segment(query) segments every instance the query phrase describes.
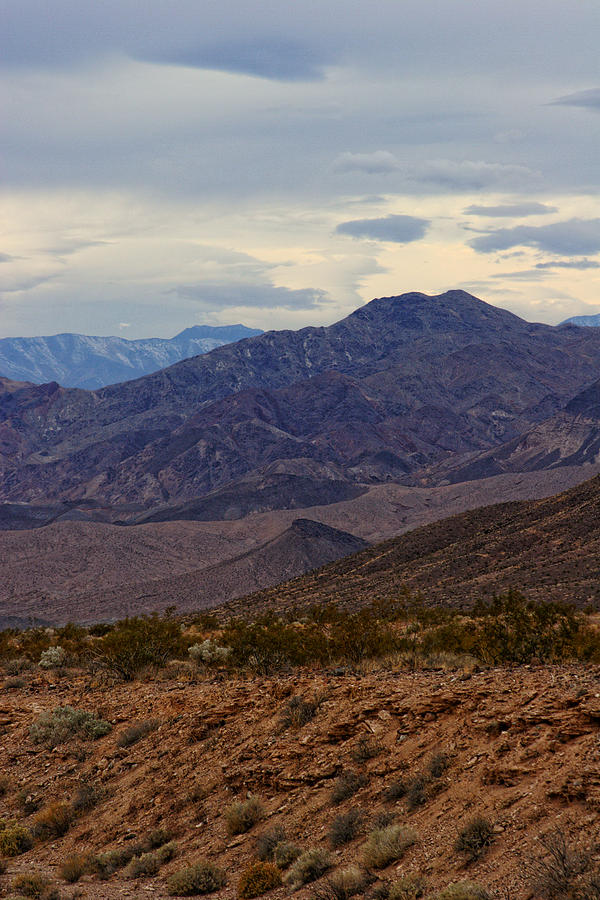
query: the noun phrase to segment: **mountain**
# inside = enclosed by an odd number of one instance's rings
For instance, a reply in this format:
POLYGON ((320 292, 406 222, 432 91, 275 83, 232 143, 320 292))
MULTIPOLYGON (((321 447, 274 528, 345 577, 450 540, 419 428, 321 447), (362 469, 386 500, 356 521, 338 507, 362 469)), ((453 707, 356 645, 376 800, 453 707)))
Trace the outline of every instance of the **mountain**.
POLYGON ((600 327, 600 313, 595 315, 584 315, 572 317, 564 321, 561 325, 569 324, 588 327, 600 327))
POLYGON ((449 460, 430 470, 427 479, 433 483, 455 483, 507 473, 557 469, 561 467, 596 465, 600 460, 600 380, 595 382, 576 395, 555 415, 548 418, 516 438, 489 451, 458 460, 449 460))
POLYGON ((543 500, 504 503, 473 510, 423 526, 334 563, 318 571, 227 605, 224 612, 253 615, 263 609, 289 609, 333 602, 352 607, 370 603, 373 598, 397 598, 403 587, 422 593, 426 603, 465 604, 513 589, 522 591, 530 598, 597 606, 600 596, 600 476, 595 477, 567 491, 543 500))
POLYGON ((93 390, 110 384, 140 377, 168 366, 183 359, 210 351, 217 347, 263 333, 242 325, 226 326, 203 326, 198 325, 186 329, 171 339, 156 338, 131 340, 113 336, 103 337, 67 333, 43 337, 0 339, 0 373, 8 379, 39 384, 55 381, 66 387, 76 387, 93 390))
POLYGON ((92 499, 106 505, 141 504, 148 508, 188 502, 283 461, 309 477, 315 464, 334 470, 336 478, 360 484, 391 480, 417 484, 422 470, 453 455, 483 452, 515 438, 561 410, 570 399, 597 378, 600 365, 600 330, 530 324, 460 290, 433 297, 415 293, 375 300, 330 327, 267 333, 225 346, 144 377, 91 392, 60 387, 55 383, 37 386, 0 380, 0 499, 38 503, 92 499))

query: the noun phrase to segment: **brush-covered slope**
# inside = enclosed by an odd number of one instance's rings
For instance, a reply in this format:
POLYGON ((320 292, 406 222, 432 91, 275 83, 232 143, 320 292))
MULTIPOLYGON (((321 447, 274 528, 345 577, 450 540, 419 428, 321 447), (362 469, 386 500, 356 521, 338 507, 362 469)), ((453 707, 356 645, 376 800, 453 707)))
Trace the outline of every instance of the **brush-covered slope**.
POLYGON ((268 333, 217 349, 143 378, 91 392, 71 390, 52 384, 39 387, 0 383, 0 497, 9 500, 39 501, 94 498, 106 503, 141 502, 148 506, 191 500, 277 460, 305 460, 340 467, 350 481, 410 480, 417 470, 453 454, 482 451, 512 439, 562 408, 567 401, 596 378, 600 361, 600 330, 533 325, 459 290, 434 297, 416 293, 375 300, 330 327, 268 333))
POLYGON ((319 571, 227 606, 228 611, 253 614, 256 610, 338 602, 352 606, 370 602, 377 597, 395 597, 403 586, 423 593, 426 602, 468 603, 513 589, 520 590, 533 599, 563 601, 583 605, 600 602, 600 477, 596 477, 565 492, 543 500, 514 502, 481 508, 436 522, 374 546, 354 556, 332 564, 319 571))
POLYGON ((131 340, 114 336, 92 336, 68 333, 41 337, 0 339, 0 372, 7 378, 17 381, 27 381, 39 384, 55 381, 66 387, 92 389, 143 376, 186 358, 207 352, 225 344, 263 333, 242 325, 229 326, 192 326, 170 339, 155 338, 131 340))
POLYGON ((367 836, 382 820, 414 830, 414 843, 382 868, 369 867, 375 888, 411 874, 422 877, 427 900, 451 883, 469 880, 496 896, 520 899, 542 896, 533 890, 532 863, 547 856, 542 838, 560 829, 569 850, 593 852, 599 819, 597 667, 575 666, 421 672, 397 670, 366 674, 348 670, 230 678, 194 673, 180 664, 156 678, 125 684, 100 684, 86 673, 70 670, 61 677, 38 670, 22 674, 22 685, 3 692, 0 766, 3 777, 0 816, 31 828, 36 817, 59 803, 77 810, 65 834, 40 837, 26 853, 7 860, 7 872, 0 877, 5 896, 17 875, 40 873, 66 897, 81 896, 94 900, 149 896, 166 900, 172 874, 206 858, 226 872, 228 885, 210 896, 225 900, 237 897, 240 875, 256 858, 258 836, 277 828, 303 852, 313 847, 329 855, 330 871, 294 894, 284 885, 266 895, 274 900, 314 898, 316 891, 328 891, 327 879, 352 866, 363 868, 367 836), (61 878, 61 865, 77 856, 133 852, 160 828, 175 842, 175 857, 136 877, 123 865, 105 878, 85 873, 75 886, 61 878), (29 728, 60 705, 102 714, 112 731, 96 740, 68 736, 55 748, 33 743, 29 728), (455 847, 459 831, 477 817, 487 820, 492 830, 489 845, 473 863, 455 847), (233 802, 246 800, 250 793, 260 801, 263 816, 246 833, 231 835, 225 814, 233 802), (282 723, 290 704, 317 700, 314 717, 301 726, 282 723), (337 849, 330 844, 335 821, 355 808, 355 829, 337 849), (338 777, 349 772, 361 777, 352 794, 336 805, 331 796, 338 777), (401 782, 415 783, 421 778, 421 802, 411 808, 410 797, 386 793, 401 782), (149 730, 128 746, 122 739, 127 730, 153 719, 149 730), (365 758, 364 747, 375 749, 373 758, 365 758))

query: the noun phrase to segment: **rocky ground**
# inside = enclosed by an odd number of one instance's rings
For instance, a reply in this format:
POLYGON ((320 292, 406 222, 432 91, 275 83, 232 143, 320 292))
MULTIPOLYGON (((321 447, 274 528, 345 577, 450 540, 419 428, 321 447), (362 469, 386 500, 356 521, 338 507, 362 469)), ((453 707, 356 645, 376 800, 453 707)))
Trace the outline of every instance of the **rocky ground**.
MULTIPOLYGON (((453 881, 469 879, 510 900, 532 897, 529 867, 544 851, 539 840, 559 827, 575 847, 588 849, 595 843, 600 817, 600 667, 572 666, 477 670, 395 671, 391 664, 358 672, 342 669, 250 678, 209 676, 185 664, 174 664, 159 674, 130 684, 107 684, 84 672, 46 673, 36 669, 6 680, 0 699, 0 768, 4 793, 0 800, 0 816, 31 825, 37 812, 55 801, 71 802, 83 780, 97 792, 97 806, 79 815, 65 835, 38 842, 27 852, 10 860, 0 883, 5 897, 16 874, 41 870, 52 878, 65 898, 167 897, 167 875, 204 856, 216 862, 229 874, 221 897, 236 897, 240 872, 255 858, 256 836, 277 824, 303 849, 316 846, 330 849, 334 869, 361 862, 365 836, 382 815, 414 828, 419 838, 400 860, 375 874, 383 882, 411 872, 424 876, 431 894, 453 881), (128 879, 122 869, 105 882, 86 874, 76 885, 66 885, 58 868, 69 855, 125 847, 160 826, 171 830, 178 854, 152 878, 128 879), (49 749, 33 744, 28 727, 44 712, 66 704, 98 713, 114 727, 98 740, 73 739, 49 749), (488 819, 493 829, 493 841, 480 860, 469 864, 455 847, 458 831, 477 815, 488 819), (232 801, 246 799, 250 793, 262 799, 265 817, 246 834, 229 836, 224 815, 232 801), (328 837, 334 819, 354 806, 363 811, 361 834, 339 849, 332 849, 328 837), (408 782, 425 773, 422 801, 412 812, 407 797, 386 801, 383 791, 400 778, 408 782), (364 783, 352 796, 335 806, 330 798, 337 779, 346 771, 364 776, 364 783), (303 725, 281 723, 292 698, 318 702, 315 715, 303 725), (118 747, 119 738, 129 726, 153 719, 157 727, 129 747, 118 747)), ((312 897, 316 885, 308 885, 297 896, 312 897)), ((270 896, 287 897, 289 888, 279 887, 270 896)))

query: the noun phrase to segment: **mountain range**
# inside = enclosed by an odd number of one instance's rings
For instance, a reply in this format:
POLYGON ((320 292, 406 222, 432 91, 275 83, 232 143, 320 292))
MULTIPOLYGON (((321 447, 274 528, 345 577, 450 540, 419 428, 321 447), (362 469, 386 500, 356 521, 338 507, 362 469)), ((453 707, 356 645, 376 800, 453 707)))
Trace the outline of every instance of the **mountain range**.
POLYGON ((263 333, 182 361, 144 377, 92 391, 0 379, 0 563, 4 572, 0 600, 5 614, 63 621, 75 615, 87 621, 176 605, 189 609, 217 604, 307 572, 360 546, 356 541, 376 542, 453 514, 499 502, 544 498, 600 472, 600 329, 532 324, 459 290, 435 296, 413 293, 375 300, 330 327, 263 333))
POLYGON ((121 381, 137 378, 165 367, 185 358, 207 352, 224 344, 262 333, 243 325, 219 326, 196 325, 186 329, 170 339, 155 338, 132 340, 114 336, 92 336, 69 333, 40 337, 0 338, 0 373, 11 380, 32 382, 38 384, 56 381, 66 387, 76 387, 92 390, 121 381))
MULTIPOLYGON (((532 324, 459 290, 433 297, 412 293, 373 301, 331 327, 267 333, 218 348, 139 379, 89 392, 50 384, 37 386, 0 380, 0 498, 11 502, 96 501, 105 506, 138 505, 141 510, 192 501, 276 464, 281 471, 314 478, 365 484, 394 481, 410 484, 455 480, 447 467, 468 470, 476 456, 509 444, 557 415, 578 416, 568 409, 569 401, 596 381, 600 370, 600 330, 532 324)), ((555 465, 567 459, 553 449, 555 465)))
POLYGON ((596 314, 594 315, 582 315, 568 318, 561 324, 573 324, 578 326, 593 327, 600 327, 600 314, 596 314))

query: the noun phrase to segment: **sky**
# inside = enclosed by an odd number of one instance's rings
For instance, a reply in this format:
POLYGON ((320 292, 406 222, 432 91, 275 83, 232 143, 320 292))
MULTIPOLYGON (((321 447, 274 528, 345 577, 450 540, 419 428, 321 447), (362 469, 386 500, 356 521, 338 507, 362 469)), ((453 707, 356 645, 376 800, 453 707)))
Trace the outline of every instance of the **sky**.
POLYGON ((461 288, 532 321, 555 324, 572 315, 600 313, 600 69, 600 5, 597 0, 293 0, 102 0, 3 0, 0 11, 0 337, 74 332, 128 337, 171 336, 192 324, 244 324, 265 329, 331 324, 374 297, 461 288))

